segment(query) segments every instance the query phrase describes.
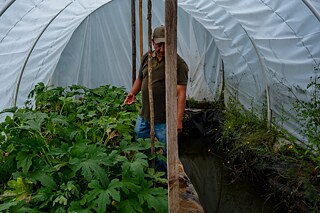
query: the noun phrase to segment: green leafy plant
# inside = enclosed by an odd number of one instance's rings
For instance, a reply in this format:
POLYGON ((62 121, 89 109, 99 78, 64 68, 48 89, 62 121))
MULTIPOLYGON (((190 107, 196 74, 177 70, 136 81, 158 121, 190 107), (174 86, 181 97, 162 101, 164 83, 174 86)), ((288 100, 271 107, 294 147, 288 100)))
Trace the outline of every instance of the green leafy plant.
MULTIPOLYGON (((225 153, 227 165, 231 168, 234 173, 236 178, 240 175, 244 175, 250 180, 266 189, 267 199, 273 200, 278 203, 277 208, 287 211, 298 211, 319 212, 319 205, 320 201, 319 194, 320 190, 319 185, 319 154, 315 155, 313 151, 304 147, 298 146, 297 139, 283 131, 280 127, 274 126, 268 127, 264 111, 245 110, 238 101, 233 99, 229 103, 228 108, 224 110, 224 119, 223 128, 221 136, 216 144, 218 149, 225 153)), ((314 115, 315 111, 306 115, 314 115)), ((313 123, 318 119, 310 119, 313 123)), ((316 107, 316 104, 311 105, 316 107)))
POLYGON ((311 82, 308 84, 307 89, 311 90, 312 92, 310 101, 299 101, 298 99, 294 105, 294 108, 297 112, 297 117, 301 123, 301 132, 303 136, 305 136, 308 141, 308 144, 312 146, 310 148, 319 156, 320 151, 320 83, 319 81, 320 77, 314 77, 316 78, 311 78, 311 82))
MULTIPOLYGON (((104 86, 94 89, 90 89, 76 85, 65 88, 58 87, 54 88, 47 87, 40 82, 30 94, 31 100, 26 103, 26 107, 21 109, 11 109, 13 116, 7 118, 0 126, 0 212, 167 212, 167 189, 162 187, 168 181, 163 178, 164 173, 156 171, 149 167, 149 160, 162 156, 151 156, 150 151, 150 139, 135 141, 134 124, 140 104, 121 106, 126 94, 123 88, 104 86), (31 105, 34 100, 35 106, 31 105)), ((157 142, 156 147, 161 149, 161 144, 157 142)))
MULTIPOLYGON (((301 133, 307 141, 307 148, 303 149, 300 147, 293 147, 292 151, 301 159, 305 161, 309 162, 311 168, 313 168, 310 176, 314 178, 314 175, 319 182, 320 174, 320 81, 319 83, 320 76, 312 78, 310 78, 310 83, 306 86, 311 92, 311 97, 309 101, 303 101, 297 100, 294 104, 294 108, 297 112, 297 117, 301 124, 301 133)), ((319 199, 313 199, 313 202, 318 206, 320 203, 319 199)), ((305 187, 312 187, 309 183, 305 187)), ((313 193, 310 194, 313 195, 313 193)))
POLYGON ((229 150, 229 157, 233 156, 232 153, 235 153, 235 158, 242 158, 249 153, 253 154, 256 153, 269 153, 275 143, 278 132, 275 127, 268 128, 266 118, 264 111, 260 112, 254 109, 248 110, 244 109, 242 105, 238 101, 234 99, 229 100, 228 108, 224 111, 225 119, 223 126, 223 130, 222 134, 220 138, 220 145, 229 150), (262 117, 257 116, 262 114, 262 117), (242 152, 243 156, 239 155, 242 152), (236 151, 239 149, 241 152, 236 151))

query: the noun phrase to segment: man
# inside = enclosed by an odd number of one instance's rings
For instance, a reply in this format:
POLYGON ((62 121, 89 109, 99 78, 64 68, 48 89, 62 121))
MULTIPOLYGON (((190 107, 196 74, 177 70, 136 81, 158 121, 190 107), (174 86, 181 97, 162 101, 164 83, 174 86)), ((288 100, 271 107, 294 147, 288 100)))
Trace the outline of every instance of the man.
MULTIPOLYGON (((166 121, 165 78, 165 26, 160 26, 154 29, 152 41, 154 49, 151 60, 153 77, 152 84, 154 104, 154 121, 155 137, 161 142, 166 143, 166 121)), ((148 52, 142 58, 138 77, 135 81, 133 87, 124 100, 124 104, 132 104, 135 99, 135 95, 142 91, 142 107, 137 120, 135 130, 137 134, 137 138, 150 138, 150 111, 148 87, 148 52)), ((188 78, 188 69, 187 65, 181 57, 177 55, 177 103, 178 107, 177 112, 177 123, 178 133, 182 132, 182 122, 186 101, 186 90, 188 78)))

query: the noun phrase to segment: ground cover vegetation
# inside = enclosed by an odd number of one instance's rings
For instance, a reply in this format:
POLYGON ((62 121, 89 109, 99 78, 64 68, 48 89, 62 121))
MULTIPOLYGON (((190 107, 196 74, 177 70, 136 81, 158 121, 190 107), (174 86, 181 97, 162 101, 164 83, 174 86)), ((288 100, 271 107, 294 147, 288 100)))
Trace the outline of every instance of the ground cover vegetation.
POLYGON ((319 94, 320 84, 313 80, 307 87, 313 87, 314 92, 310 101, 304 102, 297 100, 292 110, 296 110, 302 127, 300 133, 307 139, 307 143, 303 143, 278 126, 268 127, 267 123, 266 114, 263 109, 259 111, 252 109, 246 111, 236 99, 229 100, 228 108, 223 109, 224 118, 222 124, 222 131, 219 136, 215 146, 221 152, 225 155, 226 164, 230 166, 236 177, 245 175, 249 181, 258 185, 258 190, 263 190, 265 198, 275 204, 276 211, 297 212, 320 212, 320 144, 319 131, 320 105, 319 94))
POLYGON ((226 164, 231 168, 234 173, 235 178, 245 176, 250 182, 255 184, 266 200, 271 202, 275 206, 275 210, 289 212, 319 212, 320 196, 320 174, 318 157, 320 152, 313 153, 305 147, 301 147, 301 143, 297 141, 294 137, 290 137, 285 131, 275 127, 267 127, 267 123, 265 119, 257 116, 253 111, 246 111, 241 108, 239 104, 231 104, 229 109, 224 112, 225 119, 222 125, 222 134, 218 141, 218 150, 224 153, 226 164))
MULTIPOLYGON (((104 86, 94 89, 90 89, 80 86, 61 87, 49 88, 40 82, 30 94, 30 99, 24 108, 4 110, 11 113, 0 126, 0 212, 121 212, 167 212, 167 189, 163 188, 167 181, 163 177, 164 173, 156 171, 148 166, 151 159, 162 157, 150 155, 150 140, 134 140, 134 124, 139 107, 139 101, 134 105, 121 105, 126 94, 123 88, 104 86)), ((157 142, 155 147, 162 147, 157 142)))

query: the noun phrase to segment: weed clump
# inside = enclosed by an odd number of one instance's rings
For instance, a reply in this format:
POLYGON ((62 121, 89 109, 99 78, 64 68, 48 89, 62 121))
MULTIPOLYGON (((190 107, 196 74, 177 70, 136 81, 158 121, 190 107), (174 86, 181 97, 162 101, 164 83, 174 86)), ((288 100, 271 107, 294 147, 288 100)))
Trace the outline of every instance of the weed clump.
POLYGON ((291 136, 290 138, 285 132, 274 126, 268 127, 266 119, 266 116, 256 116, 267 114, 262 112, 259 113, 253 110, 249 111, 244 109, 239 102, 235 100, 231 100, 227 108, 223 111, 225 120, 222 127, 221 136, 216 143, 216 149, 223 153, 234 170, 235 172, 248 178, 254 183, 263 186, 266 199, 275 203, 279 211, 283 210, 290 212, 318 212, 320 201, 320 184, 319 177, 320 177, 318 156, 312 155, 311 151, 297 145, 291 136))

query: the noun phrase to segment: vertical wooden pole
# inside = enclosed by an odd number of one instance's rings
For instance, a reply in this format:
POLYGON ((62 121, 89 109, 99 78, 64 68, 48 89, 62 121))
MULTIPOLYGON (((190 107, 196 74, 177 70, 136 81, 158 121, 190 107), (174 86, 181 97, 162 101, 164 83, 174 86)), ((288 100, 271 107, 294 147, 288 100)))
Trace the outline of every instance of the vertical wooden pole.
POLYGON ((133 85, 136 79, 136 26, 135 9, 135 0, 131 0, 131 12, 132 30, 132 85, 133 85))
POLYGON ((140 32, 139 30, 140 34, 139 32, 140 36, 140 59, 142 59, 144 53, 143 52, 143 28, 142 13, 142 0, 139 0, 139 26, 140 32))
MULTIPOLYGON (((152 56, 152 29, 151 25, 152 17, 152 5, 151 0, 148 0, 148 43, 149 47, 148 54, 148 92, 149 96, 150 114, 150 128, 151 148, 151 154, 154 155, 155 153, 155 141, 154 122, 154 107, 152 81, 152 60, 151 62, 152 56)), ((155 168, 155 162, 153 159, 152 163, 152 167, 155 168)))
POLYGON ((178 155, 177 124, 177 56, 177 0, 165 0, 165 24, 166 28, 165 35, 166 33, 165 52, 165 69, 166 93, 166 114, 167 142, 168 176, 168 205, 170 213, 177 213, 180 207, 179 204, 179 183, 178 164, 179 160, 178 155))

